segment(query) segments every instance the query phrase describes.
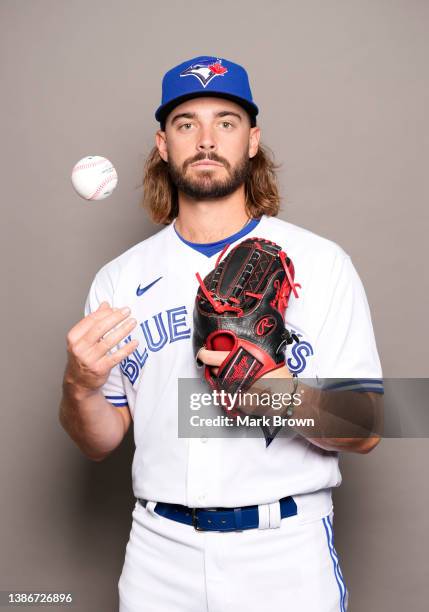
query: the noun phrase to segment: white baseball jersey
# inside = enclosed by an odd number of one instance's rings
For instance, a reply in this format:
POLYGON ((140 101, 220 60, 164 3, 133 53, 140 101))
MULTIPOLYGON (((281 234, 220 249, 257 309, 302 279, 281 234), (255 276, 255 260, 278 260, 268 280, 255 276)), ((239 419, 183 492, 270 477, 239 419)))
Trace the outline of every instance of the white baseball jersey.
MULTIPOLYGON (((179 237, 173 223, 149 238, 137 244, 101 268, 94 278, 85 306, 85 315, 95 310, 104 299, 116 307, 129 306, 138 323, 127 340, 138 338, 139 346, 128 358, 114 368, 102 390, 107 400, 117 406, 128 405, 134 424, 135 451, 132 468, 133 490, 137 498, 183 504, 192 507, 230 507, 269 503, 291 494, 297 503, 299 520, 306 521, 326 517, 332 510, 331 489, 341 483, 337 452, 322 450, 298 434, 291 437, 278 437, 266 448, 264 438, 178 438, 178 378, 200 377, 192 350, 192 312, 198 285, 195 273, 199 272, 202 278, 213 268, 223 241, 209 245, 193 245, 179 237)), ((254 222, 227 241, 235 244, 245 237, 261 237, 278 243, 292 260, 295 268, 295 281, 301 285, 298 299, 291 294, 286 316, 287 327, 299 336, 300 342, 287 346, 286 357, 289 370, 300 377, 339 378, 352 380, 351 386, 382 392, 382 373, 374 336, 370 312, 363 286, 348 254, 337 244, 295 225, 275 218, 263 216, 258 223, 254 222)))

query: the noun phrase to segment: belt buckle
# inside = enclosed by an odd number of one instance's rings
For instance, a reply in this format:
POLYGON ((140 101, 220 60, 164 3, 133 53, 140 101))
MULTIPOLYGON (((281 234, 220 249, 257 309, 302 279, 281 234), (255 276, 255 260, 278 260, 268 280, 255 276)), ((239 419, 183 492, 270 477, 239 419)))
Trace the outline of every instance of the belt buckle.
POLYGON ((197 515, 197 508, 192 508, 192 514, 191 512, 192 518, 192 526, 193 526, 195 530, 201 532, 206 530, 198 526, 197 515))

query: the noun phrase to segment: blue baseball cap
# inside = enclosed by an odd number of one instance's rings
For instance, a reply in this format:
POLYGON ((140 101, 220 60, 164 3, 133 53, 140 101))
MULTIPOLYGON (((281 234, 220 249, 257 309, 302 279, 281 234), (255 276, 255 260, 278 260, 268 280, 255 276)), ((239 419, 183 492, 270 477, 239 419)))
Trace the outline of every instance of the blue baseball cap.
POLYGON ((243 67, 228 60, 214 56, 200 56, 193 59, 186 61, 171 69, 164 75, 162 83, 162 101, 155 114, 155 119, 163 125, 168 114, 172 111, 174 107, 190 99, 203 96, 213 96, 229 99, 243 107, 250 116, 252 127, 256 125, 256 116, 260 110, 253 101, 247 73, 243 67))

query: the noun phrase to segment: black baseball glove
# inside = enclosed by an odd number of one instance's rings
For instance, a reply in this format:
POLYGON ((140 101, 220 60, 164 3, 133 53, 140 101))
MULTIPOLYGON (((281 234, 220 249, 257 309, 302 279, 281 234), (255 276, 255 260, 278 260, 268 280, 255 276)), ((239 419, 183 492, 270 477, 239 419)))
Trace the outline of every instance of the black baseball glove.
MULTIPOLYGON (((212 350, 229 351, 228 355, 219 367, 216 377, 207 365, 204 369, 204 376, 212 388, 233 393, 249 389, 256 380, 269 372, 281 367, 285 364, 284 352, 287 344, 299 339, 292 336, 285 326, 285 314, 291 291, 298 298, 297 288, 301 286, 294 282, 294 267, 292 262, 276 243, 260 238, 249 238, 235 246, 223 260, 222 257, 226 249, 220 254, 215 267, 203 280, 197 275, 200 286, 196 297, 193 319, 193 343, 194 353, 198 361, 198 353, 202 347, 212 350)), ((234 416, 233 410, 229 415, 234 416)))

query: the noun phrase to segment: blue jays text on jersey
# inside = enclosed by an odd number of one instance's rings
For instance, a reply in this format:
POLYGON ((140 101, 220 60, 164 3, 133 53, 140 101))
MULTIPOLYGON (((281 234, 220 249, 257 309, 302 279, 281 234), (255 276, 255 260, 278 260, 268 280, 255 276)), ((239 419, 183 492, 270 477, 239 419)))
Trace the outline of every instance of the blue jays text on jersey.
MULTIPOLYGON (((160 312, 152 316, 152 322, 149 318, 139 324, 145 339, 146 345, 142 351, 137 349, 128 357, 123 360, 120 365, 121 370, 133 385, 138 378, 141 371, 145 363, 149 356, 149 352, 159 352, 167 343, 171 343, 191 338, 191 330, 187 322, 186 318, 188 314, 186 307, 183 305, 160 312)), ((132 338, 130 334, 124 342, 130 342, 132 338)))

